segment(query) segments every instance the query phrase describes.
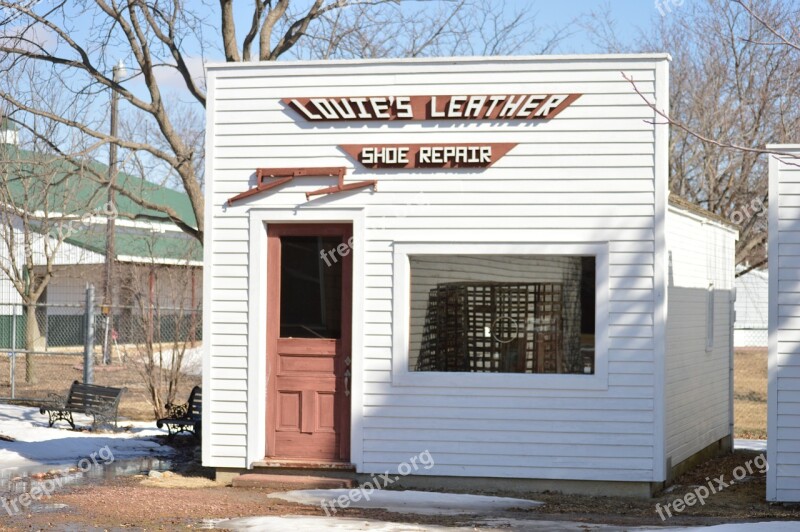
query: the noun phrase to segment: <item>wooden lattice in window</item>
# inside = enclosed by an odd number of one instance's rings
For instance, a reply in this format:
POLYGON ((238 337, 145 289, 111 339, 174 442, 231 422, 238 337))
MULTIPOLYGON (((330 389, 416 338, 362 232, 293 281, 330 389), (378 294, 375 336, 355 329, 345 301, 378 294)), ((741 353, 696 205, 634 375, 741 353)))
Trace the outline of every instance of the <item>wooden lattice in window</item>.
POLYGON ((420 352, 415 366, 418 371, 527 373, 558 373, 563 371, 564 334, 563 315, 565 309, 562 283, 550 283, 456 282, 439 284, 430 290, 420 352))

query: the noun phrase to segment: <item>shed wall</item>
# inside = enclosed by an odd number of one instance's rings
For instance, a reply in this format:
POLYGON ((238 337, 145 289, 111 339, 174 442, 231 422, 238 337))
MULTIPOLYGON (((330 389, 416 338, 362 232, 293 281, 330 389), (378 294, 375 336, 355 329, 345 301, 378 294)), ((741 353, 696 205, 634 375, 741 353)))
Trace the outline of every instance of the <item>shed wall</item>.
MULTIPOLYGON (((769 237, 769 330, 768 446, 767 499, 775 501, 800 501, 800 169, 796 159, 783 161, 775 156, 770 156, 769 237)), ((800 156, 800 146, 778 146, 770 148, 800 156)))
POLYGON ((355 209, 364 226, 356 234, 355 271, 364 275, 354 279, 364 322, 354 324, 360 334, 360 351, 354 353, 353 460, 360 473, 391 471, 416 454, 429 449, 437 466, 419 474, 599 480, 656 481, 663 479, 663 425, 661 404, 665 270, 663 227, 666 198, 666 125, 654 125, 654 113, 619 72, 630 74, 645 97, 667 108, 666 56, 653 57, 486 59, 311 63, 209 67, 205 297, 205 400, 211 423, 204 424, 203 461, 205 466, 246 468, 264 455, 260 405, 266 393, 260 370, 265 355, 253 342, 265 318, 258 310, 265 295, 258 279, 264 260, 252 241, 265 231, 253 219, 333 219, 341 209, 355 209), (552 378, 546 390, 532 384, 478 387, 398 383, 393 372, 395 263, 392 250, 400 243, 477 243, 537 246, 568 243, 597 243, 608 247, 606 277, 598 279, 598 292, 607 295, 607 351, 598 355, 607 364, 601 387, 558 386, 562 375, 534 376, 530 383, 552 378), (575 103, 548 122, 437 122, 308 124, 279 102, 284 97, 380 95, 555 93, 583 93, 575 103), (475 171, 366 171, 337 149, 338 144, 378 143, 515 142, 520 144, 490 169, 475 171), (332 184, 329 178, 307 178, 228 208, 224 201, 252 186, 257 167, 334 166, 347 165, 349 180, 379 179, 379 192, 364 190, 307 201, 304 192, 332 184))
POLYGON ((667 341, 666 360, 666 454, 668 462, 674 466, 711 444, 731 434, 732 426, 732 346, 731 341, 736 231, 671 207, 667 215, 667 245, 669 252, 667 341), (713 313, 709 307, 709 298, 713 298, 713 313), (713 332, 708 328, 713 319, 713 332))

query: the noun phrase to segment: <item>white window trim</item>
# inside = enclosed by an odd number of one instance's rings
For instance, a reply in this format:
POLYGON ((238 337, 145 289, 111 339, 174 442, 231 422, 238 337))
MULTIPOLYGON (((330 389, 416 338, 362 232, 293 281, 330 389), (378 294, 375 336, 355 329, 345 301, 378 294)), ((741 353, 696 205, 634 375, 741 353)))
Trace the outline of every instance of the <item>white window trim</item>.
POLYGON ((560 244, 538 243, 457 243, 445 242, 429 243, 395 242, 393 253, 393 312, 392 383, 396 386, 428 386, 466 388, 516 388, 548 390, 604 390, 608 388, 608 354, 609 340, 608 329, 609 311, 609 243, 578 243, 560 244), (591 375, 575 374, 538 374, 443 372, 415 372, 409 370, 410 306, 410 255, 448 255, 452 254, 485 255, 579 255, 596 257, 595 373, 591 375))

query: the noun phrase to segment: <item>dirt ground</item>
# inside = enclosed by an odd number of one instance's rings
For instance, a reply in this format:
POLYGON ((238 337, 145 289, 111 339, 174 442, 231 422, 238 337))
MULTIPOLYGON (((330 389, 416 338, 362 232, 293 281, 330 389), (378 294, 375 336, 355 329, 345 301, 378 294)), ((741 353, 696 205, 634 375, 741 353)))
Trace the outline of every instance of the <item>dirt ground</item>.
MULTIPOLYGON (((245 489, 222 486, 210 480, 211 472, 196 465, 197 453, 183 448, 185 458, 177 462, 175 476, 157 481, 143 476, 121 478, 105 484, 77 486, 58 493, 46 502, 67 507, 46 512, 4 517, 0 522, 0 530, 66 529, 71 530, 166 530, 208 528, 210 521, 226 518, 271 515, 324 515, 322 508, 298 505, 266 497, 270 493, 281 489, 245 489)), ((545 502, 543 506, 532 510, 507 512, 502 516, 519 519, 571 521, 629 526, 673 526, 707 525, 735 521, 757 521, 783 519, 800 520, 800 507, 765 503, 765 476, 752 467, 753 473, 710 496, 703 505, 697 504, 662 521, 656 510, 656 504, 664 506, 722 475, 729 483, 736 468, 754 460, 757 452, 738 452, 731 455, 709 461, 679 478, 673 487, 651 499, 604 497, 567 496, 555 493, 529 493, 522 497, 545 502)), ((451 526, 474 525, 475 517, 455 516, 421 516, 374 510, 344 509, 337 516, 451 526)), ((472 491, 473 493, 520 497, 513 493, 472 491)))
MULTIPOLYGON (((72 382, 83 379, 83 355, 35 355, 35 366, 37 382, 33 384, 25 384, 25 355, 17 356, 15 369, 16 381, 16 397, 35 398, 21 403, 39 406, 49 393, 66 394, 72 382)), ((99 385, 128 388, 121 398, 119 415, 132 420, 149 421, 155 418, 152 407, 147 401, 147 393, 143 378, 136 365, 129 359, 121 362, 116 356, 111 366, 95 365, 94 383, 99 385)), ((183 375, 177 393, 177 402, 182 403, 186 401, 193 386, 201 384, 201 376, 183 375)), ((9 370, 9 357, 0 355, 0 397, 10 397, 9 370)))
POLYGON ((739 438, 760 439, 766 439, 767 405, 767 348, 736 348, 734 359, 734 413, 735 437, 739 438))

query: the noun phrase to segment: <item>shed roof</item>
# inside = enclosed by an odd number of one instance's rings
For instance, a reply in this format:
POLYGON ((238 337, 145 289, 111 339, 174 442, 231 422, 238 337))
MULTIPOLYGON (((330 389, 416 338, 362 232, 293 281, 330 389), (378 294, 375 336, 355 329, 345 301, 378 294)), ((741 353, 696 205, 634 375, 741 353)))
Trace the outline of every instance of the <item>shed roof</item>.
MULTIPOLYGON (((108 166, 93 160, 71 162, 57 156, 31 152, 12 145, 1 145, 0 150, 0 171, 4 189, 0 194, 9 196, 1 201, 7 201, 30 212, 43 211, 69 216, 81 216, 88 213, 102 218, 107 215, 108 187, 99 180, 108 174, 108 166), (40 179, 45 174, 49 179, 40 179)), ((117 192, 114 203, 119 217, 123 219, 145 219, 173 225, 171 220, 161 211, 143 207, 129 197, 125 193, 142 198, 150 203, 171 208, 185 224, 196 228, 196 220, 192 206, 186 194, 125 173, 117 173, 117 183, 123 192, 117 192)), ((116 257, 177 260, 202 260, 202 247, 196 239, 181 231, 154 232, 149 228, 118 224, 116 228, 115 253, 116 257)), ((105 224, 82 227, 66 238, 67 242, 105 255, 105 224)))
POLYGON ((738 227, 734 223, 722 216, 697 205, 673 193, 670 193, 669 198, 669 204, 676 207, 721 224, 734 230, 738 231, 738 227))

